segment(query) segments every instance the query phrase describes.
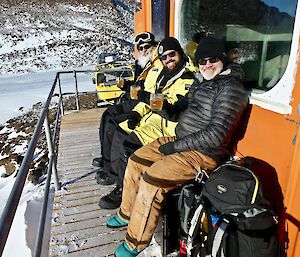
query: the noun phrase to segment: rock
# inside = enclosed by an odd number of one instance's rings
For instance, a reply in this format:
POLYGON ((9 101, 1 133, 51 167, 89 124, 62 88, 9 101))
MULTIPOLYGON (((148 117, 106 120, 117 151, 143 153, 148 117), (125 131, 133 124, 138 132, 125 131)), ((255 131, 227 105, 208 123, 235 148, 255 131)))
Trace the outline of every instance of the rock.
POLYGON ((38 185, 40 177, 44 174, 44 170, 42 169, 37 169, 30 171, 28 176, 28 180, 32 182, 32 183, 36 185, 37 183, 38 185))
POLYGON ((4 165, 6 172, 4 172, 8 175, 6 176, 9 176, 15 172, 16 170, 16 166, 11 162, 9 162, 4 165))

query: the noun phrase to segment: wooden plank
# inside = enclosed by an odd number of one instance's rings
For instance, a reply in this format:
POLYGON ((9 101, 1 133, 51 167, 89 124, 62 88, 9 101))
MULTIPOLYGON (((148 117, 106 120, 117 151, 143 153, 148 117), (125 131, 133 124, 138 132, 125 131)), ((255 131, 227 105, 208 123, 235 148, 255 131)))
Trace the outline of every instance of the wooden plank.
MULTIPOLYGON (((116 213, 116 210, 101 210, 98 204, 100 197, 105 195, 112 190, 115 186, 103 186, 96 184, 95 175, 96 168, 91 165, 92 159, 100 155, 99 128, 99 121, 104 109, 94 109, 77 112, 72 112, 64 116, 62 120, 60 134, 58 160, 57 166, 60 180, 62 183, 62 190, 55 192, 53 207, 51 231, 51 239, 49 245, 49 257, 69 256, 72 257, 91 257, 114 256, 114 252, 120 242, 124 240, 126 232, 126 228, 115 229, 107 228, 106 223, 107 219, 116 213)), ((139 254, 139 257, 160 257, 159 247, 155 243, 139 254)))
POLYGON ((116 210, 101 210, 98 204, 100 197, 110 192, 114 186, 103 186, 96 184, 95 175, 96 168, 91 165, 92 159, 100 154, 99 133, 99 122, 103 109, 96 109, 77 112, 74 112, 63 117, 61 125, 58 160, 57 166, 60 180, 63 185, 61 190, 56 192, 53 205, 52 223, 51 232, 51 240, 49 246, 49 256, 113 256, 115 249, 125 237, 126 228, 114 230, 106 227, 106 222, 108 218, 116 213, 116 210))

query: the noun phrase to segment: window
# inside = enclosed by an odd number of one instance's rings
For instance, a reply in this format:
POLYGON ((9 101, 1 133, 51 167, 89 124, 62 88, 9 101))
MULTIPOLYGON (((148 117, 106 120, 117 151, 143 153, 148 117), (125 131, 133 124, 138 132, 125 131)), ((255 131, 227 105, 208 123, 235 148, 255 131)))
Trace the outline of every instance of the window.
POLYGON ((291 46, 296 14, 297 0, 278 0, 274 1, 268 0, 261 1, 255 0, 244 1, 240 0, 181 0, 177 10, 178 18, 176 36, 184 46, 189 42, 195 33, 201 32, 224 40, 228 56, 232 57, 234 61, 240 63, 245 73, 245 86, 257 93, 263 93, 269 90, 275 86, 285 73, 291 54, 291 46))

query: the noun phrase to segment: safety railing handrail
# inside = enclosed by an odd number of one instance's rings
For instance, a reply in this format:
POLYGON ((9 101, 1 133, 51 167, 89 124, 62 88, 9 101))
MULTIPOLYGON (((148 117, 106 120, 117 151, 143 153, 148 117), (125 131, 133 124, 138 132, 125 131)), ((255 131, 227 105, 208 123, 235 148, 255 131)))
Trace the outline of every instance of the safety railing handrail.
POLYGON ((44 125, 48 148, 48 163, 47 176, 43 201, 36 240, 35 242, 34 257, 39 257, 41 253, 45 222, 51 178, 51 174, 54 173, 54 182, 56 190, 60 189, 60 185, 57 174, 56 166, 57 152, 54 148, 55 142, 58 137, 61 116, 64 115, 63 98, 60 81, 60 74, 74 74, 75 86, 76 106, 78 111, 80 106, 79 99, 79 95, 77 81, 77 73, 88 73, 97 72, 94 70, 74 70, 70 71, 65 71, 57 72, 49 94, 40 114, 39 120, 38 120, 27 150, 20 167, 17 173, 15 182, 12 188, 4 209, 1 216, 0 223, 0 256, 2 256, 12 223, 14 219, 27 176, 30 166, 33 161, 33 156, 44 125), (59 98, 54 131, 52 140, 49 122, 47 116, 53 95, 57 85, 59 90, 59 98))

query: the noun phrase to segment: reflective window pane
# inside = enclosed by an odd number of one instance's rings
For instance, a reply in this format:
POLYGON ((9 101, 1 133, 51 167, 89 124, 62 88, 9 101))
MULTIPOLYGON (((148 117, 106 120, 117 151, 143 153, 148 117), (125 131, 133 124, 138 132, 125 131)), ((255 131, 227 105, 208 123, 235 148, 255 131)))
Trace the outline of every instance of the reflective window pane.
POLYGON ((245 72, 245 85, 250 88, 256 88, 263 92, 273 87, 282 76, 286 69, 289 57, 297 4, 297 0, 279 0, 275 1, 267 0, 263 1, 251 0, 246 1, 236 0, 208 0, 183 0, 180 24, 181 28, 179 38, 181 42, 185 45, 190 41, 195 33, 200 32, 223 39, 226 43, 226 50, 228 55, 233 61, 241 64, 245 72))

